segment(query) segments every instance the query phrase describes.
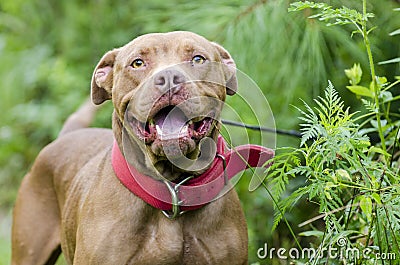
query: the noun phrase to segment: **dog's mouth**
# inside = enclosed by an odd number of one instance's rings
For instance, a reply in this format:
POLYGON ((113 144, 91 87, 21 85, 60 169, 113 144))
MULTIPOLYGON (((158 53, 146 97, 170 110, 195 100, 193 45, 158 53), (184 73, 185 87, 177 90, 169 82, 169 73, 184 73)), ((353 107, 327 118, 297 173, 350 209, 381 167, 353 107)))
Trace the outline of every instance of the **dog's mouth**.
POLYGON ((215 118, 215 111, 211 111, 206 115, 200 115, 190 119, 180 107, 172 105, 169 105, 159 110, 145 122, 141 122, 133 117, 130 120, 130 125, 133 131, 139 139, 145 142, 145 144, 151 146, 151 149, 155 155, 162 156, 169 155, 176 156, 185 155, 193 151, 200 140, 205 137, 210 135, 216 125, 217 121, 215 118))

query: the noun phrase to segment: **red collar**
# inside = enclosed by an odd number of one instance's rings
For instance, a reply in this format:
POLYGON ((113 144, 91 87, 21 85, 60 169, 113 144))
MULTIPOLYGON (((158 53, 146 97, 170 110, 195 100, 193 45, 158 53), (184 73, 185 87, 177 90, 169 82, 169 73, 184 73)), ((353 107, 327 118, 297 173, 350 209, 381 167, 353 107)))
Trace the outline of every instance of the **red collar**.
POLYGON ((166 181, 160 181, 140 173, 126 161, 116 142, 114 142, 112 153, 112 166, 117 177, 126 188, 147 203, 154 207, 164 211, 179 210, 185 211, 198 209, 216 198, 226 185, 226 181, 234 176, 239 172, 249 167, 269 167, 265 163, 274 156, 273 150, 261 146, 248 144, 235 147, 234 150, 226 150, 226 144, 222 136, 218 136, 217 154, 210 168, 204 173, 189 180, 181 185, 166 181))

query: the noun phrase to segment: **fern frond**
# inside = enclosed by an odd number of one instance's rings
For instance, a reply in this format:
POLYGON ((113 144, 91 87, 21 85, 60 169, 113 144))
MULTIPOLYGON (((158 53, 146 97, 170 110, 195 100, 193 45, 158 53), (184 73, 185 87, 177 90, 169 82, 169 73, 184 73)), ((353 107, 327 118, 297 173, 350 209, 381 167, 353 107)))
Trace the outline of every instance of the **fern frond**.
POLYGON ((287 210, 293 207, 301 198, 305 196, 308 192, 309 186, 305 186, 298 189, 289 196, 280 201, 279 202, 278 208, 279 207, 281 211, 275 211, 274 218, 273 227, 272 225, 272 230, 275 230, 278 225, 282 219, 287 210))
POLYGON ((320 137, 324 137, 330 134, 336 133, 338 127, 349 125, 348 123, 354 114, 349 114, 348 109, 344 110, 344 103, 334 88, 333 84, 329 80, 328 86, 325 90, 325 98, 320 97, 314 100, 317 105, 314 111, 307 103, 303 101, 305 108, 305 110, 298 109, 302 116, 298 118, 306 123, 300 123, 301 131, 302 131, 301 148, 308 140, 320 137))
POLYGON ((319 123, 319 119, 317 115, 309 105, 304 101, 303 102, 303 103, 307 111, 308 112, 301 110, 302 109, 296 107, 297 110, 303 115, 298 118, 306 123, 301 123, 300 125, 300 129, 302 133, 301 143, 300 146, 304 146, 305 143, 309 140, 313 138, 315 138, 319 136, 321 132, 321 127, 319 123))
POLYGON ((269 168, 267 178, 266 176, 265 181, 269 183, 273 194, 276 199, 280 197, 285 190, 290 177, 296 177, 291 172, 294 166, 300 166, 300 160, 297 156, 297 148, 288 153, 284 153, 276 155, 275 157, 271 159, 272 164, 269 168))
POLYGON ((378 113, 379 110, 378 109, 375 103, 375 102, 370 101, 363 99, 361 99, 361 101, 367 110, 373 113, 378 113))
MULTIPOLYGON (((322 21, 326 22, 328 26, 335 25, 340 25, 353 24, 357 27, 363 23, 364 16, 356 10, 350 9, 346 7, 339 8, 335 9, 331 6, 325 3, 316 3, 308 1, 302 2, 295 2, 290 5, 289 11, 298 11, 303 10, 309 8, 314 9, 318 9, 320 12, 308 18, 317 18, 322 21)), ((374 17, 374 14, 370 13, 366 13, 365 19, 374 17)))

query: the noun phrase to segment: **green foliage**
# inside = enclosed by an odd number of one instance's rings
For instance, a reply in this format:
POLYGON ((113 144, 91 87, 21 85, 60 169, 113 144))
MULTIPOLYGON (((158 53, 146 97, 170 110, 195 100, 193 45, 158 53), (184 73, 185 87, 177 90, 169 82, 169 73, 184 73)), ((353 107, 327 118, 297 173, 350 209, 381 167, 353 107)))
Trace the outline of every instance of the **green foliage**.
MULTIPOLYGON (((276 157, 276 165, 282 169, 273 171, 273 176, 279 181, 280 189, 274 189, 274 197, 283 192, 282 185, 288 184, 288 177, 301 176, 306 177, 306 185, 298 189, 287 197, 282 199, 277 206, 274 228, 282 218, 282 213, 293 207, 302 197, 307 196, 308 201, 319 205, 319 211, 325 219, 325 231, 320 233, 320 247, 328 247, 336 243, 337 239, 345 237, 351 246, 362 250, 374 247, 385 253, 400 253, 399 245, 400 235, 394 230, 400 227, 400 216, 392 213, 400 207, 398 196, 399 194, 398 161, 387 167, 383 160, 377 158, 385 152, 379 147, 371 145, 368 137, 360 132, 360 126, 354 123, 354 113, 349 113, 349 109, 343 110, 344 105, 330 83, 323 98, 316 100, 317 107, 313 108, 305 104, 306 112, 301 110, 302 115, 301 119, 305 122, 302 126, 303 135, 301 148, 276 157), (287 165, 287 161, 292 161, 294 165, 287 165)), ((371 264, 364 260, 361 264, 371 264)))
POLYGON ((324 96, 314 100, 316 106, 312 107, 304 101, 304 110, 300 109, 302 138, 300 147, 275 157, 273 160, 276 165, 271 175, 279 181, 279 189, 274 189, 275 200, 282 198, 275 206, 276 210, 274 228, 284 217, 284 213, 293 208, 296 203, 306 197, 308 202, 318 205, 320 215, 301 224, 301 226, 310 225, 312 230, 300 234, 304 236, 315 236, 318 252, 335 246, 344 249, 354 249, 371 255, 348 256, 344 255, 339 259, 322 255, 306 260, 306 264, 349 264, 376 264, 378 255, 384 253, 400 253, 400 235, 396 229, 400 229, 399 202, 400 180, 399 175, 400 161, 399 132, 400 124, 399 115, 392 111, 391 104, 397 101, 400 97, 393 97, 392 93, 400 81, 388 82, 386 77, 374 76, 375 70, 368 36, 367 19, 374 16, 366 12, 366 1, 364 0, 362 13, 346 8, 334 9, 324 3, 302 2, 293 3, 291 10, 298 11, 307 8, 316 8, 320 12, 310 18, 319 18, 324 21, 334 19, 334 24, 341 25, 352 23, 363 38, 369 62, 372 79, 368 87, 361 84, 363 70, 360 65, 356 64, 345 72, 350 84, 347 88, 363 102, 365 109, 360 112, 350 112, 330 81, 324 96), (301 176, 306 180, 303 185, 286 197, 282 196, 285 190, 282 186, 297 176, 301 176), (372 143, 368 134, 377 133, 380 137, 376 143, 372 143), (313 222, 323 220, 323 226, 312 226, 313 222), (288 160, 293 163, 288 165, 288 160))
MULTIPOLYGON (((136 36, 147 32, 179 30, 191 30, 220 43, 230 51, 240 69, 254 79, 268 99, 278 128, 295 130, 298 126, 297 110, 287 106, 297 104, 299 98, 303 98, 310 107, 312 99, 321 96, 328 77, 339 88, 349 85, 343 75, 343 69, 348 68, 356 61, 364 71, 370 67, 358 35, 352 36, 344 27, 329 27, 305 18, 311 15, 308 9, 288 14, 289 0, 228 0, 214 1, 154 0, 142 1, 106 0, 96 1, 68 0, 52 1, 2 0, 0 5, 0 79, 2 84, 0 102, 0 209, 8 210, 12 206, 19 183, 41 148, 56 137, 66 117, 76 109, 89 95, 91 74, 96 63, 106 51, 124 44, 136 36)), ((249 227, 250 262, 257 262, 256 251, 266 242, 275 247, 290 246, 292 239, 284 224, 277 226, 274 234, 269 231, 274 224, 273 215, 273 202, 263 190, 248 193, 248 182, 242 180, 237 187, 244 206, 249 227)), ((383 85, 379 104, 365 96, 352 97, 353 93, 349 89, 339 90, 346 105, 350 105, 353 111, 367 106, 367 112, 356 118, 365 134, 379 131, 375 113, 386 113, 380 125, 385 132, 389 154, 395 138, 394 116, 397 112, 399 95, 394 92, 395 82, 383 85)), ((386 37, 391 32, 397 34, 399 13, 390 11, 399 5, 391 0, 369 0, 369 7, 375 15, 374 22, 378 27, 369 37, 376 61, 383 61, 399 56, 397 35, 391 38, 386 37)), ((296 148, 280 148, 277 157, 283 158, 274 164, 268 183, 275 199, 279 200, 279 193, 286 198, 301 182, 301 178, 280 173, 290 171, 300 164, 296 148)), ((316 213, 314 208, 299 199, 298 204, 285 214, 286 221, 294 223, 316 213)), ((93 126, 110 127, 111 104, 105 104, 93 126)), ((398 72, 398 64, 379 64, 376 68, 390 78, 398 72)), ((350 10, 359 9, 360 1, 327 0, 326 3, 345 4, 350 10)), ((278 136, 278 146, 298 146, 299 140, 278 136)), ((365 71, 357 85, 370 89, 369 73, 365 71)), ((229 99, 238 112, 245 113, 245 108, 233 97, 229 99)), ((377 156, 384 153, 379 145, 369 151, 377 156)), ((395 221, 396 213, 389 210, 386 214, 395 221)), ((335 24, 336 19, 329 19, 328 23, 335 24)), ((299 243, 308 243, 308 238, 299 243)), ((293 192, 300 195, 303 190, 293 192)), ((371 198, 374 212, 374 199, 371 198)))
POLYGON ((348 8, 344 6, 340 8, 333 8, 325 3, 318 3, 307 1, 302 2, 296 2, 291 4, 289 11, 298 11, 303 10, 309 8, 315 9, 319 9, 320 12, 310 17, 311 18, 319 18, 319 20, 327 22, 328 26, 336 25, 340 25, 353 24, 360 30, 362 26, 362 24, 370 18, 374 17, 374 14, 370 13, 362 14, 356 10, 348 8))

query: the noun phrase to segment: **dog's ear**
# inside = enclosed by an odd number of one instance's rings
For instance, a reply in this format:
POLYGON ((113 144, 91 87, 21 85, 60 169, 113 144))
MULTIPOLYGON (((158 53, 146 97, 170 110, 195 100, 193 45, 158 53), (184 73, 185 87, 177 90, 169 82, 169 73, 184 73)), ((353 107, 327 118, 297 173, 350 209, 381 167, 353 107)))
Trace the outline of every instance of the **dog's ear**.
POLYGON ((93 74, 91 82, 91 97, 94 104, 98 105, 102 103, 107 100, 111 99, 113 82, 113 70, 115 59, 120 49, 115 49, 106 53, 99 62, 96 67, 93 74))
POLYGON ((220 45, 216 43, 211 43, 215 46, 221 58, 223 64, 227 66, 224 70, 225 74, 226 82, 226 93, 229 95, 233 95, 236 93, 238 86, 237 78, 236 73, 236 65, 234 61, 228 51, 220 45))

